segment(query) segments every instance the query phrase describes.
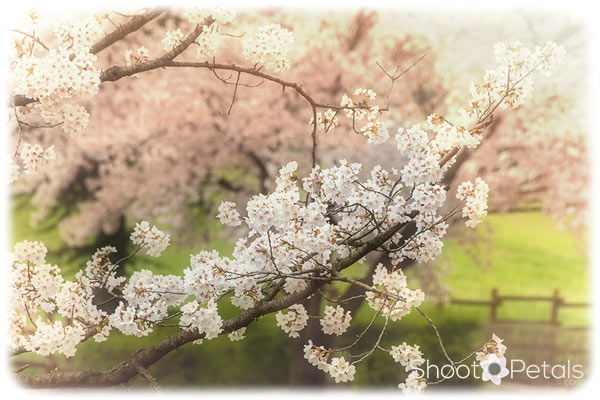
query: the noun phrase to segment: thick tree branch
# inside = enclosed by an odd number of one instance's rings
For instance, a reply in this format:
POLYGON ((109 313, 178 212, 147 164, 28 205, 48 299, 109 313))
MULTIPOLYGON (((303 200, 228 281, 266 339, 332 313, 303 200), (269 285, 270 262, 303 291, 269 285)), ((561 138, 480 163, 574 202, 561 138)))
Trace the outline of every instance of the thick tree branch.
POLYGON ((138 364, 133 365, 140 376, 141 376, 148 381, 153 391, 159 392, 160 391, 160 387, 155 379, 146 368, 138 364))
POLYGON ((211 25, 214 21, 212 18, 207 18, 203 24, 197 25, 193 31, 182 41, 170 51, 159 57, 146 62, 124 66, 114 66, 102 72, 100 76, 100 82, 116 81, 124 77, 135 75, 135 74, 161 68, 169 65, 173 59, 182 53, 196 40, 203 30, 203 26, 211 25))
POLYGON ((129 34, 138 30, 143 26, 160 15, 163 12, 159 10, 153 10, 143 14, 134 16, 127 22, 121 25, 114 31, 107 35, 102 39, 97 42, 91 47, 90 51, 92 54, 96 54, 120 40, 129 34))

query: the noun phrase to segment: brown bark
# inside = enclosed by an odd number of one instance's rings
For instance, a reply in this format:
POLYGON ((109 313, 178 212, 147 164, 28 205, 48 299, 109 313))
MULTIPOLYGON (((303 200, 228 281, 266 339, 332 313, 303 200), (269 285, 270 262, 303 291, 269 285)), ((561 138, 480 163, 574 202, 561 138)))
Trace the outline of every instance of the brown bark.
POLYGON ((141 15, 137 15, 131 18, 128 22, 121 25, 114 31, 107 35, 102 39, 97 42, 91 47, 90 51, 92 54, 96 54, 120 40, 129 34, 136 31, 162 13, 162 11, 154 10, 141 15))

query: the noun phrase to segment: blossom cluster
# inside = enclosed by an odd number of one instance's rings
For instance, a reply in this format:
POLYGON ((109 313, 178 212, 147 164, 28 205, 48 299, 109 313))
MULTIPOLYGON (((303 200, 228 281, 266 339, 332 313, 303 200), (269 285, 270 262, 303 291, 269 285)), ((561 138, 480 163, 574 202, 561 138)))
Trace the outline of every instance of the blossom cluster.
POLYGON ((228 24, 234 20, 236 16, 235 10, 220 5, 213 7, 194 7, 185 9, 182 17, 190 22, 196 24, 203 24, 208 18, 212 18, 217 24, 222 25, 228 24))
POLYGON ((385 316, 390 318, 393 321, 400 319, 407 315, 413 307, 418 307, 424 299, 424 293, 419 289, 411 290, 407 287, 406 276, 399 270, 387 271, 383 265, 379 264, 376 268, 373 277, 373 283, 376 288, 381 288, 381 292, 368 291, 366 295, 367 302, 372 309, 379 311, 385 316))
POLYGON ((26 240, 15 244, 13 254, 16 260, 23 262, 29 262, 34 265, 38 265, 43 263, 45 259, 47 252, 47 248, 41 242, 35 241, 28 241, 26 240))
MULTIPOLYGON (((76 347, 88 333, 88 327, 95 326, 94 340, 103 341, 110 329, 107 325, 107 314, 96 307, 93 302, 93 290, 101 286, 92 283, 96 280, 91 274, 92 269, 85 271, 79 271, 73 281, 64 281, 59 268, 46 262, 47 248, 40 242, 23 241, 15 244, 14 248, 9 289, 9 301, 11 308, 9 315, 9 331, 11 340, 10 344, 13 349, 18 350, 32 351, 42 355, 48 355, 59 352, 68 357, 75 355, 76 347), (47 317, 56 312, 63 320, 52 320, 47 317)), ((120 279, 115 277, 114 270, 105 277, 107 281, 112 279, 112 285, 120 283, 120 279)))
POLYGON ((125 58, 127 65, 133 65, 143 63, 149 61, 150 57, 149 56, 149 51, 143 45, 137 49, 135 53, 131 50, 127 50, 125 54, 125 58))
POLYGON ((306 310, 302 304, 296 304, 289 307, 289 311, 285 314, 280 311, 276 314, 276 318, 277 324, 281 329, 291 337, 295 338, 299 337, 299 331, 303 329, 306 325, 308 321, 308 316, 306 310))
POLYGON ((258 29, 255 34, 244 39, 243 44, 243 56, 254 64, 262 64, 268 69, 275 71, 284 71, 290 68, 288 54, 294 41, 294 37, 292 33, 278 24, 269 24, 258 29))
POLYGON ((240 215, 238 211, 237 211, 235 207, 235 203, 231 202, 222 202, 218 209, 219 213, 217 216, 221 224, 234 227, 241 225, 240 215))
POLYGON ((436 134, 434 139, 431 141, 431 145, 435 151, 441 154, 448 152, 453 149, 463 147, 470 148, 474 148, 480 144, 482 138, 480 130, 469 130, 463 126, 457 125, 450 122, 444 117, 434 113, 428 116, 427 121, 430 129, 436 134))
POLYGON ((481 351, 475 352, 476 360, 481 362, 487 359, 492 354, 499 358, 503 358, 508 346, 503 344, 503 340, 495 334, 493 334, 491 339, 482 346, 481 351))
POLYGON ((212 300, 207 303, 206 307, 200 307, 197 301, 195 300, 181 307, 182 315, 180 321, 180 325, 189 329, 197 329, 199 333, 204 333, 206 339, 211 339, 216 337, 221 333, 223 322, 218 312, 216 303, 212 300))
POLYGON ((544 47, 536 46, 533 51, 523 46, 521 42, 516 41, 509 43, 500 42, 495 45, 495 59, 500 65, 495 69, 486 71, 483 82, 479 84, 471 83, 470 93, 472 97, 468 106, 464 111, 467 116, 479 118, 496 105, 503 109, 514 109, 528 100, 531 96, 533 89, 533 82, 532 73, 537 71, 547 76, 556 70, 564 61, 566 53, 565 49, 553 42, 547 42, 544 47))
POLYGON ((122 297, 126 302, 121 301, 115 311, 110 317, 111 325, 127 335, 145 336, 152 331, 152 325, 161 322, 168 314, 168 307, 180 305, 186 296, 183 292, 183 284, 180 277, 172 275, 156 275, 148 270, 141 270, 133 273, 128 283, 124 285, 122 297))
POLYGON ((461 184, 457 190, 457 198, 465 201, 465 205, 462 210, 463 216, 468 218, 465 225, 469 227, 474 227, 481 222, 481 219, 487 215, 487 203, 489 188, 487 184, 480 178, 476 178, 475 183, 468 181, 461 184))
POLYGON ((244 328, 241 328, 228 334, 228 337, 232 342, 237 341, 243 340, 245 337, 244 335, 246 330, 246 327, 242 327, 244 328))
POLYGON ((354 377, 356 370, 356 366, 352 365, 342 357, 336 357, 332 359, 328 369, 328 372, 332 378, 334 378, 336 383, 352 381, 354 377))
POLYGON ((60 44, 55 48, 43 49, 43 55, 36 51, 25 52, 21 49, 16 52, 17 56, 11 63, 11 76, 12 80, 11 95, 19 95, 39 101, 29 106, 29 110, 37 110, 45 122, 51 124, 63 123, 63 130, 73 136, 82 133, 87 126, 89 115, 83 106, 75 103, 89 99, 97 94, 100 81, 100 70, 93 65, 98 58, 90 52, 91 46, 104 35, 101 18, 90 17, 80 21, 73 21, 62 25, 54 32, 60 44))
POLYGON ((130 237, 133 243, 143 248, 146 253, 147 254, 153 257, 159 257, 164 250, 168 247, 170 240, 170 236, 159 230, 154 226, 150 227, 150 225, 147 221, 143 221, 136 224, 134 229, 130 237))
MULTIPOLYGON (((332 110, 333 109, 329 109, 323 113, 316 113, 316 121, 317 127, 321 128, 326 132, 335 127, 339 126, 339 122, 336 111, 332 110)), ((314 124, 314 117, 311 117, 310 124, 314 124)))
POLYGON ((112 292, 122 284, 126 277, 116 275, 118 265, 113 263, 110 258, 111 254, 116 253, 117 249, 112 246, 106 246, 96 250, 91 259, 86 262, 85 275, 89 281, 85 283, 94 289, 99 289, 105 287, 108 291, 112 292))
POLYGON ((212 7, 188 8, 183 13, 184 18, 193 24, 202 25, 202 31, 196 40, 197 47, 197 57, 200 58, 206 57, 211 58, 216 56, 218 50, 221 42, 218 30, 220 26, 227 24, 234 20, 236 16, 235 10, 220 6, 212 7))
POLYGON ((404 383, 400 383, 398 386, 402 391, 403 393, 412 394, 422 394, 427 385, 426 379, 419 377, 418 371, 412 371, 406 379, 404 383))
POLYGON ((47 171, 56 158, 56 154, 53 146, 48 147, 47 149, 43 149, 43 147, 38 144, 33 145, 29 143, 23 143, 19 153, 21 159, 23 164, 25 174, 30 175, 47 171))
POLYGON ((378 120, 378 115, 380 111, 379 107, 373 104, 376 98, 376 93, 370 89, 357 88, 353 94, 359 98, 354 100, 349 96, 344 94, 340 103, 340 107, 342 107, 346 115, 352 122, 353 129, 357 132, 367 137, 369 143, 378 144, 385 142, 389 139, 389 134, 386 121, 378 120), (357 121, 362 121, 366 117, 367 121, 366 124, 357 130, 355 125, 357 121))
POLYGON ((434 150, 430 143, 429 136, 427 132, 420 127, 419 123, 408 129, 399 128, 395 138, 398 150, 408 158, 408 161, 401 172, 403 181, 407 186, 432 183, 437 183, 442 177, 445 170, 443 166, 440 166, 441 155, 434 150))
POLYGON ((399 362, 405 369, 408 372, 417 368, 424 363, 425 360, 422 357, 423 353, 419 349, 419 345, 409 346, 404 341, 401 345, 397 346, 392 346, 390 353, 392 356, 395 362, 399 362))
POLYGON ((91 16, 79 21, 70 21, 59 26, 55 32, 56 37, 61 41, 62 45, 71 50, 75 50, 86 49, 92 46, 95 42, 103 37, 104 31, 102 28, 102 17, 95 17, 91 16))
POLYGON ((330 355, 330 351, 321 346, 314 345, 311 339, 307 342, 309 343, 304 346, 304 357, 311 365, 315 366, 320 370, 327 372, 329 368, 328 360, 330 355))
POLYGON ((207 57, 211 58, 215 56, 220 45, 220 37, 216 30, 215 26, 211 25, 212 26, 203 26, 203 30, 196 40, 198 46, 197 53, 197 58, 207 57))
POLYGON ((325 347, 314 345, 310 339, 308 344, 304 346, 304 356, 310 364, 327 373, 334 379, 336 383, 352 381, 356 371, 356 367, 344 359, 344 357, 336 357, 332 358, 330 364, 328 361, 332 351, 324 348, 325 347))
POLYGON ((163 39, 162 40, 164 50, 168 52, 172 51, 174 48, 180 44, 184 36, 183 32, 179 28, 174 31, 166 31, 163 39))
POLYGON ((321 319, 320 322, 322 329, 325 334, 334 335, 332 334, 339 335, 345 333, 349 326, 352 318, 350 310, 346 312, 341 306, 334 307, 327 305, 324 311, 324 315, 321 319))

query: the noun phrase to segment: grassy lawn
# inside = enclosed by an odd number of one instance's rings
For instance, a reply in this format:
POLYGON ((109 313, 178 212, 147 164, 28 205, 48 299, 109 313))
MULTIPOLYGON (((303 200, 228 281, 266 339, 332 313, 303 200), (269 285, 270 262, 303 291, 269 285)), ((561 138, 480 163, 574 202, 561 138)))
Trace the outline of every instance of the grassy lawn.
MULTIPOLYGON (((465 299, 489 299, 492 288, 497 288, 500 295, 535 296, 550 297, 556 288, 565 302, 586 302, 590 300, 589 273, 587 255, 576 236, 571 232, 558 229, 555 222, 550 218, 538 213, 517 213, 519 214, 489 215, 479 228, 481 235, 489 235, 487 244, 480 250, 475 244, 475 255, 467 250, 468 246, 461 246, 458 239, 450 239, 446 241, 443 252, 445 259, 455 267, 445 281, 453 289, 453 297, 465 299), (487 265, 481 265, 482 260, 487 265)), ((511 302, 503 303, 497 314, 500 318, 549 319, 551 306, 549 302, 511 302)), ((586 323, 588 308, 560 308, 559 321, 566 325, 581 325, 586 323)))

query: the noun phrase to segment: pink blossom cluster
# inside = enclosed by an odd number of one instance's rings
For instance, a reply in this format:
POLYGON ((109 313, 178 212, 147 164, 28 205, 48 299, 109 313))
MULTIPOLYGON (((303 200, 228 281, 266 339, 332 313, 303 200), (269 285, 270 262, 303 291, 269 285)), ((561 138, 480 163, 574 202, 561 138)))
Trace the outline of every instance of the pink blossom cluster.
POLYGON ((219 5, 212 7, 194 7, 185 9, 182 15, 184 18, 194 24, 203 24, 208 18, 212 18, 217 24, 222 25, 228 24, 234 20, 236 16, 236 11, 233 9, 219 5))
POLYGON ((357 132, 367 137, 369 143, 376 144, 381 144, 389 139, 389 134, 386 122, 381 120, 377 119, 380 112, 380 107, 373 104, 376 98, 376 93, 370 89, 357 88, 353 94, 359 98, 354 100, 344 93, 339 106, 343 107, 346 115, 352 122, 353 129, 357 132), (357 121, 361 121, 367 119, 366 124, 357 129, 355 125, 357 121))
POLYGON ((320 321, 321 326, 324 333, 330 335, 340 335, 344 334, 350 325, 352 318, 350 311, 345 312, 345 310, 340 306, 333 307, 329 305, 327 305, 324 310, 324 314, 320 321))
POLYGON ((484 77, 483 83, 477 84, 472 82, 470 90, 472 98, 464 113, 471 117, 479 117, 494 107, 499 107, 503 109, 514 109, 528 100, 531 96, 533 89, 532 73, 536 71, 548 76, 560 66, 564 61, 566 53, 565 49, 553 42, 547 42, 544 47, 536 46, 533 51, 523 46, 521 42, 515 41, 510 43, 500 42, 495 45, 495 54, 496 60, 500 65, 495 69, 487 71, 484 77))
POLYGON ((304 328, 308 322, 308 316, 306 310, 303 305, 299 304, 294 305, 289 307, 289 311, 285 314, 280 311, 276 314, 276 318, 277 324, 281 329, 291 337, 294 338, 300 337, 298 332, 304 328))
MULTIPOLYGON (((92 284, 95 278, 80 270, 73 281, 64 281, 59 268, 46 262, 45 258, 47 250, 41 242, 32 242, 24 241, 17 243, 14 247, 11 278, 9 288, 11 310, 9 314, 9 329, 12 348, 35 352, 42 355, 47 355, 59 352, 68 357, 75 355, 76 347, 85 337, 88 331, 92 327, 95 339, 102 342, 108 334, 109 328, 106 322, 107 314, 93 305, 94 289, 101 286, 92 284), (57 315, 64 318, 64 321, 48 319, 49 315, 57 315)), ((118 281, 113 272, 106 276, 118 281)))
POLYGON ((183 32, 179 29, 172 31, 166 31, 164 37, 162 41, 163 45, 163 49, 168 52, 174 49, 178 45, 180 44, 184 36, 183 32))
POLYGON ((404 341, 401 345, 397 346, 392 346, 390 353, 393 357, 394 361, 400 363, 405 369, 408 372, 415 369, 424 363, 426 361, 422 358, 423 354, 419 349, 419 345, 409 346, 404 341))
POLYGON ((278 24, 269 24, 258 29, 255 34, 244 39, 243 44, 243 54, 246 59, 255 64, 260 64, 273 71, 286 71, 290 66, 288 56, 291 47, 294 42, 294 37, 292 33, 278 24))
MULTIPOLYGON (((339 126, 339 121, 337 117, 337 112, 331 109, 329 109, 323 113, 320 112, 316 113, 317 120, 317 127, 327 132, 332 128, 339 126)), ((310 124, 313 124, 314 118, 315 117, 311 117, 310 124)))
POLYGON ((25 174, 30 175, 47 171, 56 158, 56 154, 53 145, 44 150, 39 144, 33 145, 29 143, 23 143, 19 153, 23 166, 25 174))
POLYGON ((127 65, 133 65, 138 64, 149 61, 150 58, 148 49, 142 46, 137 49, 135 53, 132 50, 128 49, 125 54, 125 58, 127 65))
POLYGON ((397 386, 405 393, 422 393, 427 385, 426 379, 419 378, 418 371, 413 371, 424 363, 423 354, 419 349, 419 345, 410 346, 404 342, 398 346, 392 346, 390 353, 395 361, 401 364, 409 374, 404 383, 401 383, 397 386))
POLYGON ((242 340, 246 337, 244 336, 246 329, 246 327, 243 327, 228 334, 228 338, 233 342, 242 340))
POLYGON ((89 116, 85 108, 77 103, 88 100, 97 94, 100 81, 100 70, 95 67, 97 57, 90 53, 90 47, 103 31, 98 22, 94 19, 85 22, 85 28, 80 25, 74 24, 62 26, 56 34, 63 43, 56 48, 21 54, 11 62, 12 94, 38 100, 39 101, 28 106, 29 110, 38 112, 46 123, 53 124, 63 123, 63 130, 73 136, 79 135, 85 130, 89 116), (94 25, 96 29, 89 28, 94 25))
POLYGON ((411 290, 407 287, 406 276, 399 270, 388 271, 381 263, 376 268, 373 277, 373 283, 376 288, 381 288, 381 292, 368 291, 366 294, 366 299, 370 307, 393 321, 401 319, 409 313, 413 307, 418 307, 424 299, 424 293, 419 289, 411 290))
POLYGON ((197 329, 199 333, 205 333, 204 339, 211 339, 216 337, 222 332, 222 320, 218 312, 216 303, 212 300, 207 303, 206 307, 200 307, 196 300, 181 306, 182 316, 180 320, 180 325, 186 329, 197 329))
POLYGON ((419 371, 412 371, 408 376, 404 382, 399 384, 398 386, 402 391, 403 393, 412 394, 422 394, 427 385, 426 379, 419 377, 419 371))
POLYGON ((332 351, 323 347, 314 345, 310 339, 308 344, 304 346, 304 356, 310 364, 327 373, 333 378, 336 383, 353 381, 356 370, 355 365, 345 360, 345 357, 333 357, 329 363, 328 361, 332 351))
POLYGON ((241 225, 240 215, 238 211, 237 211, 235 207, 235 203, 226 201, 222 202, 218 208, 219 213, 217 216, 221 224, 233 227, 241 225))
POLYGON ((159 257, 164 250, 169 246, 170 240, 170 236, 159 230, 154 226, 150 227, 150 224, 146 221, 141 221, 143 222, 137 223, 130 237, 133 243, 143 248, 146 253, 147 254, 153 257, 159 257))
POLYGON ((464 218, 465 217, 469 219, 464 224, 469 227, 474 227, 481 222, 481 219, 487 215, 487 204, 489 188, 487 184, 482 179, 476 178, 474 185, 471 181, 464 182, 457 188, 457 198, 465 201, 465 205, 462 210, 464 218))
POLYGON ((219 35, 214 25, 208 26, 205 25, 202 32, 196 40, 198 46, 197 53, 197 58, 206 58, 211 59, 216 56, 218 50, 221 43, 219 35))

